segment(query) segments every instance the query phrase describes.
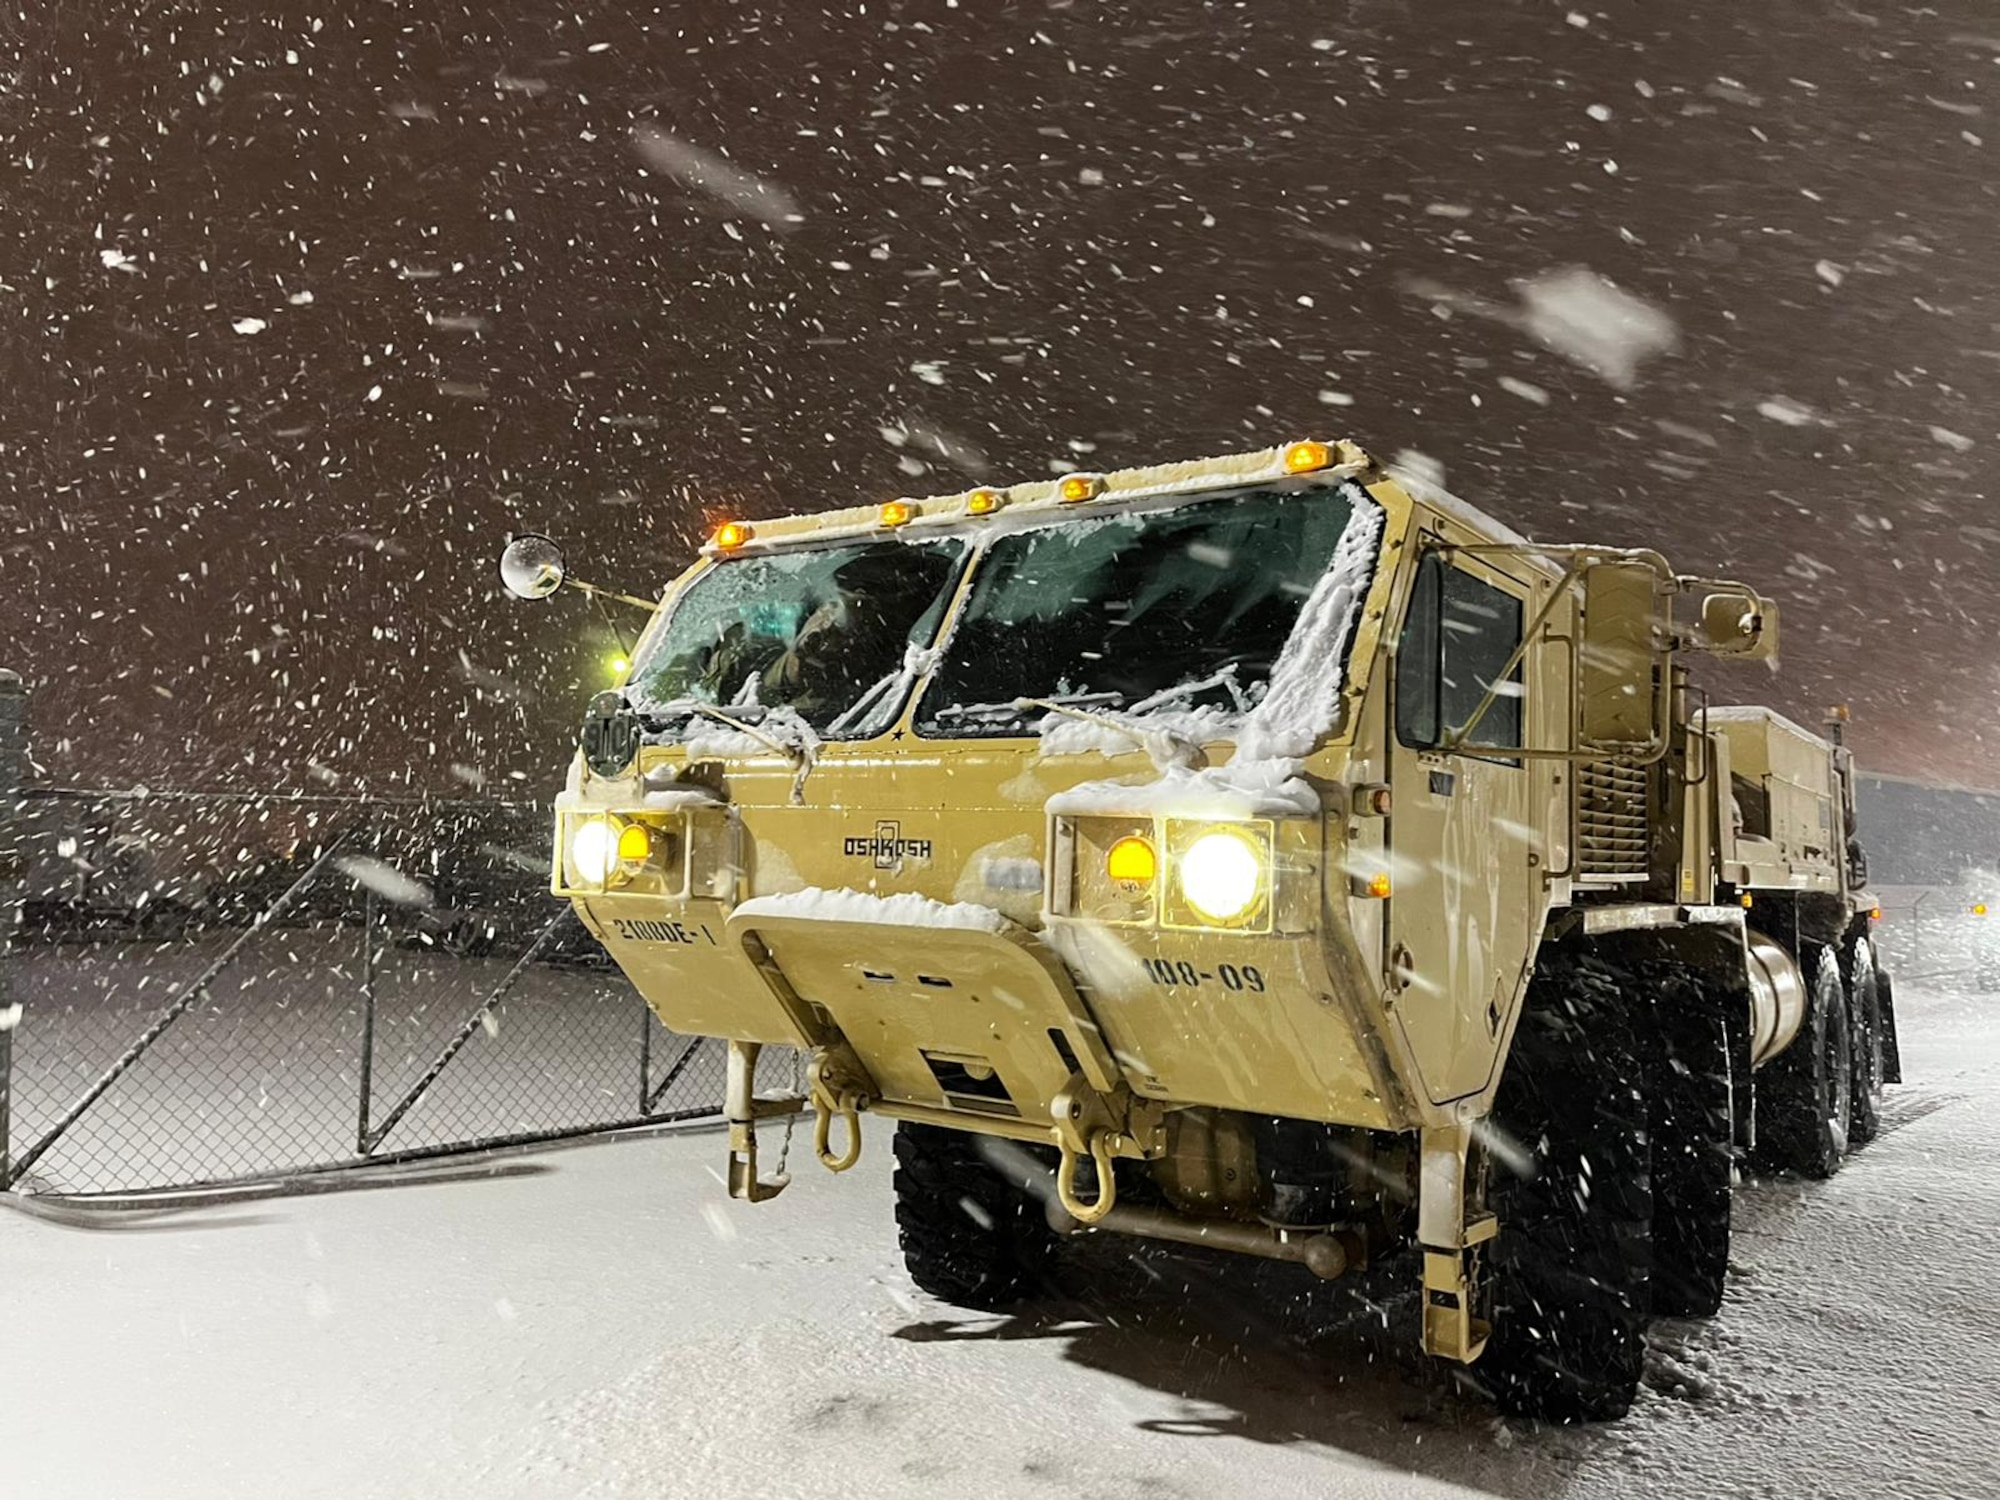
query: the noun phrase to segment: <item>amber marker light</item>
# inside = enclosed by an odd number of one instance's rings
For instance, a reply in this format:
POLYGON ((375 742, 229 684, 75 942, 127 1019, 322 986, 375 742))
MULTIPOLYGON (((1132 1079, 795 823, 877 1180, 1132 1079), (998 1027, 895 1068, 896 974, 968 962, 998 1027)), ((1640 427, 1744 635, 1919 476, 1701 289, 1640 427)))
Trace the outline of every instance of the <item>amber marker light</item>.
POLYGON ((1388 899, 1392 893, 1392 880, 1387 872, 1377 872, 1368 879, 1365 888, 1365 895, 1373 899, 1388 899))
POLYGON ((652 841, 650 832, 643 824, 629 823, 620 831, 616 845, 619 861, 642 862, 650 857, 652 850, 652 841))
POLYGON ((748 524, 737 522, 727 522, 717 528, 713 536, 713 544, 718 548, 726 551, 739 549, 749 541, 753 534, 752 529, 748 524))
POLYGON ((1987 915, 1988 908, 1986 903, 1982 902, 1977 902, 1971 908, 1971 913, 1976 916, 1983 916, 1987 915))
POLYGON ((968 495, 965 507, 967 513, 976 516, 989 515, 1001 509, 1005 502, 1004 497, 1000 492, 990 489, 976 489, 968 495))
POLYGON ((1157 858, 1155 849, 1149 841, 1135 834, 1118 839, 1106 853, 1106 873, 1113 882, 1149 884, 1157 877, 1157 858))
POLYGON ((1332 452, 1326 444, 1314 441, 1306 441, 1291 444, 1284 453, 1284 466, 1289 473, 1303 473, 1325 468, 1332 462, 1332 452))
POLYGON ((1869 914, 1870 921, 1874 923, 1879 923, 1882 919, 1883 914, 1881 906, 1877 905, 1872 908, 1869 914))
POLYGON ((917 514, 916 505, 906 500, 895 500, 882 504, 878 512, 878 522, 882 527, 895 528, 909 524, 917 514))
POLYGON ((1072 474, 1061 479, 1058 486, 1059 498, 1065 503, 1077 503, 1095 498, 1103 492, 1104 482, 1100 476, 1084 474, 1072 474))

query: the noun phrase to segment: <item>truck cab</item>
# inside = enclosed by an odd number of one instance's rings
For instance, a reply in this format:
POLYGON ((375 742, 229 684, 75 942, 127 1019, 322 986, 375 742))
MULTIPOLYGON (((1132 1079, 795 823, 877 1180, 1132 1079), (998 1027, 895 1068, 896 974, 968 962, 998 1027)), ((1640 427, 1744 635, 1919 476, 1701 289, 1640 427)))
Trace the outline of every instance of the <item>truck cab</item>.
MULTIPOLYGON (((1286 1260, 1323 1277, 1408 1251, 1423 1282, 1425 1347, 1488 1372, 1503 1403, 1548 1414, 1613 1415, 1630 1399, 1651 1292, 1624 1286, 1584 1311, 1548 1310, 1551 1246, 1602 1282, 1656 1219, 1646 1158, 1664 1117, 1725 1165, 1728 1153, 1754 1138, 1749 1079, 1807 1029, 1824 949, 1849 1020, 1865 898, 1850 882, 1831 754, 1698 704, 1684 654, 1769 655, 1777 609, 1745 585, 1680 577, 1655 552, 1537 545, 1441 490, 1389 472, 1353 443, 1307 440, 1257 452, 723 526, 661 600, 619 687, 594 699, 557 813, 553 882, 668 1027, 729 1042, 730 1191, 753 1201, 783 1190, 757 1166, 757 1122, 809 1109, 821 1162, 851 1167, 869 1114, 897 1122, 898 1216, 910 1269, 927 1291, 986 1306, 1023 1292, 1050 1237, 1116 1231, 1286 1260), (1627 1163, 1632 1207, 1562 1208, 1560 1182, 1627 1163), (803 1095, 759 1092, 759 1053, 778 1046, 806 1060, 803 1095), (1762 939, 1746 919, 1762 891, 1787 931, 1762 939), (1567 1096, 1612 1098, 1585 1120, 1567 1096)), ((1713 1244, 1703 1244, 1695 1300, 1720 1296, 1713 1244)))

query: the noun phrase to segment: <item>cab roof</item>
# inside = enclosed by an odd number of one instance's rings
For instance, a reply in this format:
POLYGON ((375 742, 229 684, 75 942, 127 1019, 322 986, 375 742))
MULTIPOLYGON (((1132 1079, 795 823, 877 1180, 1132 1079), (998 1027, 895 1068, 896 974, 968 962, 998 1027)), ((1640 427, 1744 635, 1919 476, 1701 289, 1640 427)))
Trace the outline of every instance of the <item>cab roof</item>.
POLYGON ((1005 521, 1057 511, 1082 514, 1118 508, 1122 503, 1197 494, 1290 478, 1357 478, 1381 471, 1365 450, 1351 441, 1305 440, 1245 453, 1110 471, 1079 471, 1051 479, 916 498, 900 498, 882 504, 750 522, 729 522, 718 528, 700 551, 711 559, 787 542, 896 531, 923 532, 1005 521))

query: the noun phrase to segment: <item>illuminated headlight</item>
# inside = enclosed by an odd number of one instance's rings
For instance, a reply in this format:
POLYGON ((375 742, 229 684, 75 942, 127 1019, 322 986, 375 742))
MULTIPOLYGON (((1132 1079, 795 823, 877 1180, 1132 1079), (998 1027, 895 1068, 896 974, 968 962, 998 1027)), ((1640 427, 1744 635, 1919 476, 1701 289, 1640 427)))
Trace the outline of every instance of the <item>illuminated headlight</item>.
POLYGON ((1206 923, 1221 926, 1243 926, 1256 915, 1268 892, 1270 861, 1268 843, 1257 840, 1249 831, 1235 828, 1218 828, 1195 837, 1180 853, 1174 872, 1179 894, 1192 913, 1206 923))
POLYGON ((614 819, 599 816, 580 819, 571 825, 567 862, 578 884, 600 886, 607 885, 618 871, 620 863, 619 845, 621 830, 614 819))

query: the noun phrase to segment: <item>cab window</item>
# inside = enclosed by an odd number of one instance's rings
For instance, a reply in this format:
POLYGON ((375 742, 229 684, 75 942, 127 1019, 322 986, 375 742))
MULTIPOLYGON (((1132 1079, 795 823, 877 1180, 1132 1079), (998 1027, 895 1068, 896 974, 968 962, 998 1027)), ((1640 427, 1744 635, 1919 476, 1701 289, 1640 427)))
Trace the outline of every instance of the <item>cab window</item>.
POLYGON ((1396 733, 1404 744, 1417 748, 1435 747, 1465 728, 1497 680, 1499 686, 1493 702, 1465 739, 1468 746, 1510 747, 1521 746, 1523 685, 1518 665, 1504 678, 1499 677, 1522 640, 1523 616, 1521 600, 1445 562, 1443 555, 1432 551, 1420 563, 1398 648, 1396 733))

